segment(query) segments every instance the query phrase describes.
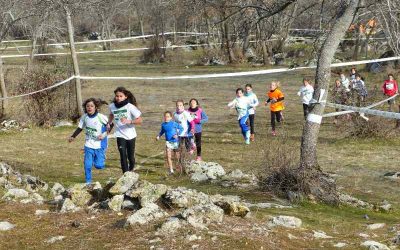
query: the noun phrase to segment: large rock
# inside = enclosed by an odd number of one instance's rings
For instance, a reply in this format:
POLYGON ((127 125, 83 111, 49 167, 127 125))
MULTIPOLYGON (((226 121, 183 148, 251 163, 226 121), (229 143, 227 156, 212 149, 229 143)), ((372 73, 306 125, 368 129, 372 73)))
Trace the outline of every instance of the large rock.
POLYGON ((192 161, 187 167, 186 165, 185 171, 187 174, 191 176, 191 180, 194 182, 198 182, 210 180, 215 180, 225 175, 225 171, 221 165, 217 163, 211 162, 196 161, 192 161))
POLYGON ((116 212, 119 212, 121 210, 124 199, 124 195, 115 195, 108 203, 108 207, 112 210, 116 212))
POLYGON ((27 191, 23 189, 13 188, 14 189, 9 189, 5 194, 2 199, 9 200, 17 200, 27 198, 29 197, 29 193, 27 191))
POLYGON ((361 246, 367 249, 372 250, 390 250, 390 248, 383 244, 375 241, 373 241, 369 240, 371 241, 366 241, 361 244, 361 246))
POLYGON ((87 184, 85 184, 79 183, 81 184, 76 184, 71 187, 68 191, 70 195, 72 202, 76 205, 80 207, 83 207, 89 205, 92 201, 92 195, 91 195, 87 184))
POLYGON ((60 183, 54 183, 53 187, 51 189, 51 193, 53 197, 56 197, 60 195, 63 195, 66 190, 60 183))
POLYGON ((168 216, 168 213, 167 213, 161 209, 158 205, 154 204, 147 204, 147 206, 140 209, 133 214, 128 217, 126 223, 127 226, 139 225, 143 225, 154 221, 162 218, 168 216))
POLYGON ((125 198, 122 204, 122 209, 134 211, 132 210, 139 210, 141 206, 140 205, 139 201, 134 199, 132 199, 129 197, 125 197, 125 198))
POLYGON ((139 200, 142 207, 146 206, 148 204, 154 203, 159 199, 167 192, 168 188, 166 185, 160 184, 153 184, 147 181, 139 181, 137 187, 131 189, 125 194, 128 196, 133 198, 137 198, 139 200))
POLYGON ((187 225, 187 222, 176 217, 170 217, 167 221, 163 223, 161 227, 156 231, 156 235, 168 236, 176 234, 178 230, 182 228, 187 225))
POLYGON ((349 205, 350 206, 359 208, 372 209, 373 207, 373 205, 371 204, 358 199, 347 194, 339 194, 339 201, 343 204, 349 205))
POLYGON ((209 196, 201 192, 183 187, 179 187, 174 189, 169 189, 164 196, 164 202, 168 205, 172 207, 179 208, 187 208, 195 205, 202 204, 212 203, 212 202, 209 196))
POLYGON ((6 221, 1 221, 0 224, 0 231, 7 231, 12 229, 16 226, 6 221))
POLYGON ((206 205, 201 204, 185 209, 181 214, 182 218, 183 218, 192 226, 196 228, 202 229, 206 229, 209 224, 212 223, 221 223, 223 220, 224 211, 219 207, 211 203, 207 204, 204 204, 206 205))
POLYGON ((275 216, 277 217, 273 217, 267 222, 267 226, 269 227, 273 227, 278 226, 289 228, 300 228, 302 224, 302 223, 301 219, 291 216, 275 216))
POLYGON ((214 195, 210 197, 213 203, 218 206, 224 210, 225 214, 230 215, 244 217, 250 212, 250 210, 245 204, 240 202, 240 198, 236 196, 224 196, 217 194, 219 195, 214 195))
POLYGON ((221 185, 225 187, 233 187, 246 188, 255 187, 258 185, 258 181, 257 177, 253 174, 247 174, 243 173, 240 169, 237 169, 230 172, 221 178, 221 185))
POLYGON ((64 200, 62 207, 60 211, 61 213, 76 212, 80 210, 80 208, 75 205, 72 201, 72 200, 68 198, 64 200))
POLYGON ((47 191, 48 189, 48 184, 40 179, 40 178, 29 175, 23 175, 22 180, 23 184, 24 183, 26 190, 33 192, 42 191, 47 191))
POLYGON ((110 193, 114 195, 123 194, 127 192, 138 180, 139 179, 139 175, 136 173, 128 171, 129 172, 125 172, 123 176, 119 179, 117 181, 113 187, 109 190, 110 193))
POLYGON ((367 226, 367 229, 371 230, 375 230, 380 229, 386 226, 386 224, 384 223, 373 223, 375 224, 371 224, 367 226))

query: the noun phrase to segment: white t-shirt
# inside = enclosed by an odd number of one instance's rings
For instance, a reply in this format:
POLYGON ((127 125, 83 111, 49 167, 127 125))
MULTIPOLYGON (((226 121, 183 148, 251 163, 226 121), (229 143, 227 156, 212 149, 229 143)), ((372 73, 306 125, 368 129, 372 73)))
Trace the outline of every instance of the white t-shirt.
POLYGON ((115 137, 123 138, 127 140, 132 140, 130 139, 136 138, 137 135, 136 130, 134 124, 123 124, 120 120, 122 119, 120 118, 125 118, 129 120, 134 120, 140 117, 141 116, 141 112, 137 109, 137 107, 130 103, 129 103, 122 107, 118 109, 115 105, 114 103, 113 103, 109 105, 111 115, 112 114, 113 114, 115 123, 115 131, 114 133, 115 137))
POLYGON ((185 110, 181 113, 174 112, 174 120, 182 126, 183 128, 182 132, 178 135, 182 137, 188 136, 189 124, 193 119, 189 112, 185 110))
POLYGON ((308 105, 313 97, 314 90, 313 86, 309 85, 305 85, 307 86, 302 86, 297 94, 302 97, 302 103, 308 105))
POLYGON ((78 127, 82 129, 85 129, 85 147, 91 148, 93 149, 97 149, 101 148, 101 142, 102 141, 97 138, 102 134, 102 126, 107 124, 108 120, 108 118, 104 115, 99 113, 94 117, 90 117, 86 114, 83 115, 80 119, 78 127))
POLYGON ((228 104, 229 107, 234 108, 237 110, 238 116, 238 120, 240 120, 240 119, 248 114, 248 111, 251 107, 250 99, 244 96, 240 97, 240 98, 238 97, 233 100, 233 101, 228 104))
POLYGON ((248 109, 250 115, 255 114, 255 110, 254 108, 259 105, 259 102, 257 96, 252 92, 247 95, 244 95, 249 99, 251 107, 249 109, 249 111, 248 109))

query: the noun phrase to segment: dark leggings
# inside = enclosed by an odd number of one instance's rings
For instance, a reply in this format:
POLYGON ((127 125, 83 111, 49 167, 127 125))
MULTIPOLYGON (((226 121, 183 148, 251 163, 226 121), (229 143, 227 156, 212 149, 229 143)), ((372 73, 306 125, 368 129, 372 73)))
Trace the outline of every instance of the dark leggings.
POLYGON ((250 128, 251 134, 255 134, 254 125, 255 114, 250 114, 249 116, 250 128))
POLYGON ((271 122, 272 130, 275 131, 275 119, 278 122, 282 121, 281 120, 281 111, 271 111, 271 122))
POLYGON ((137 138, 130 139, 132 140, 127 140, 123 138, 122 138, 117 137, 117 144, 120 155, 121 168, 123 172, 124 173, 128 171, 132 171, 134 169, 135 163, 135 139, 137 138), (129 160, 129 164, 128 166, 128 162, 129 160))
POLYGON ((201 140, 202 134, 200 131, 199 133, 195 133, 195 140, 197 151, 197 156, 201 156, 201 140))
POLYGON ((304 119, 306 119, 309 113, 309 105, 303 103, 303 107, 304 119))
POLYGON ((192 147, 192 137, 179 137, 180 145, 183 145, 184 144, 186 151, 190 151, 192 147))

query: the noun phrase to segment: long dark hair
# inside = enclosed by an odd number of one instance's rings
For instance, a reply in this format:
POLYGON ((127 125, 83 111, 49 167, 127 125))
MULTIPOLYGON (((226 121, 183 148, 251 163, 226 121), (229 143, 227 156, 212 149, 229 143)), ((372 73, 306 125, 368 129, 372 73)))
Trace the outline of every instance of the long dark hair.
MULTIPOLYGON (((138 106, 137 103, 136 99, 132 92, 128 90, 124 87, 118 87, 114 90, 114 94, 117 94, 115 93, 120 92, 124 94, 127 98, 128 102, 132 104, 137 107, 138 106)), ((115 98, 114 100, 114 104, 116 102, 115 98)))
POLYGON ((199 101, 195 98, 191 98, 193 99, 190 99, 189 103, 189 107, 192 101, 195 101, 198 107, 200 107, 199 101))

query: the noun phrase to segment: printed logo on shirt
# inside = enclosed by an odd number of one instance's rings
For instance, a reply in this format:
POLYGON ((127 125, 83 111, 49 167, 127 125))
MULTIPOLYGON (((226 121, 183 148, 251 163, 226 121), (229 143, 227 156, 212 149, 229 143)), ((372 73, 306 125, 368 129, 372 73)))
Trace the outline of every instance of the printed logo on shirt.
POLYGON ((91 139, 96 140, 97 138, 97 129, 95 128, 90 127, 86 127, 86 135, 91 139))
POLYGON ((386 84, 386 89, 389 90, 393 90, 394 88, 394 84, 393 83, 390 83, 386 84))
POLYGON ((117 122, 120 121, 121 118, 127 118, 127 113, 128 113, 127 109, 120 109, 122 110, 117 110, 113 111, 114 118, 117 122))

